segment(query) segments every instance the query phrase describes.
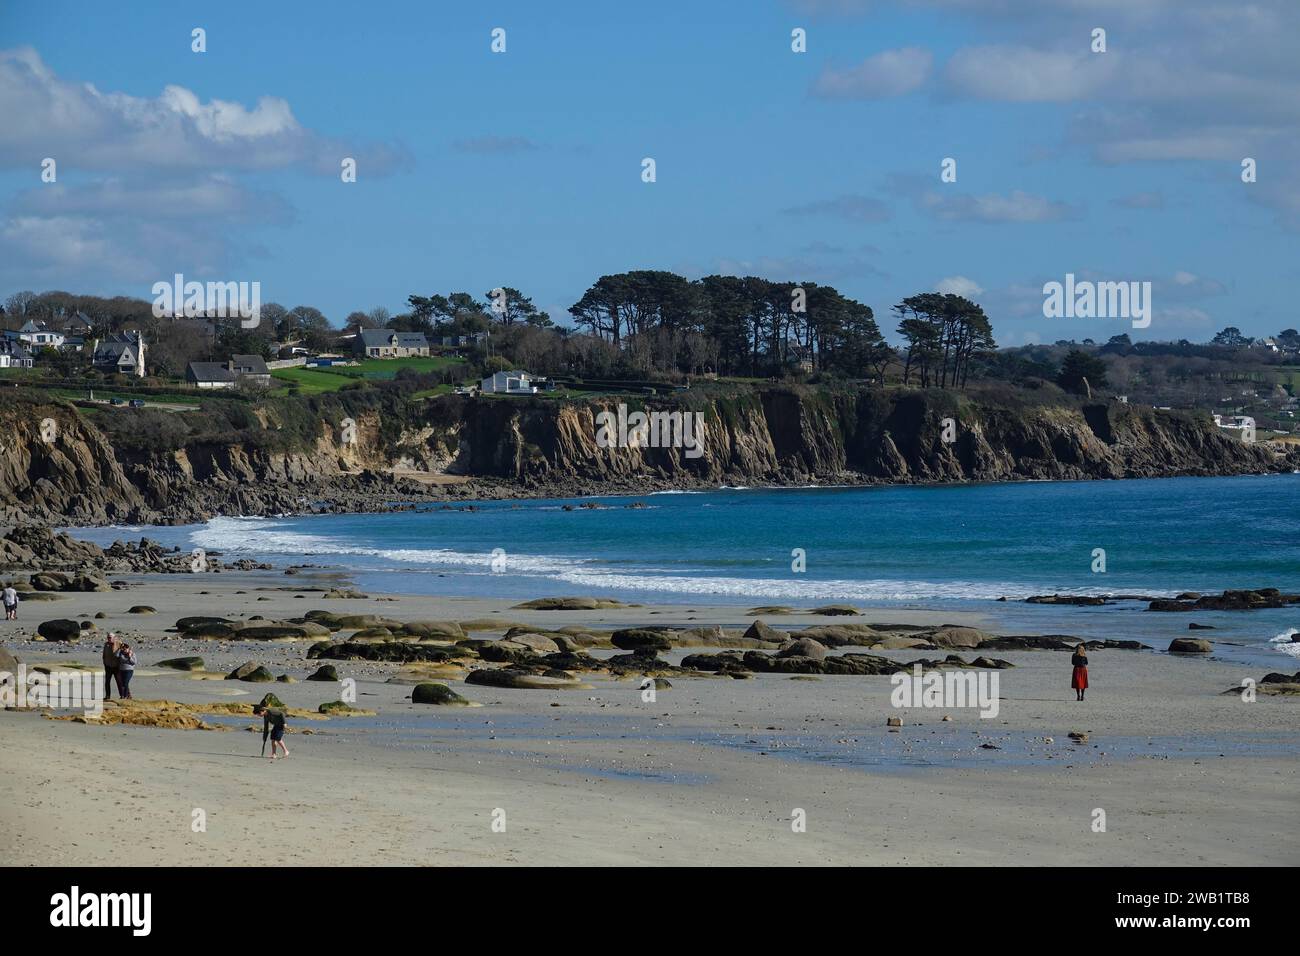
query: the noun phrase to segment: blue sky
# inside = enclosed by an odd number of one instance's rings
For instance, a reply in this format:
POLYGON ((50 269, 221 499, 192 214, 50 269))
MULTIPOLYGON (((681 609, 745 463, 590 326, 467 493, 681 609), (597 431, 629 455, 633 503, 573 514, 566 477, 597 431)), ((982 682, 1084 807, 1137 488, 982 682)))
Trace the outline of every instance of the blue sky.
POLYGON ((1227 324, 1260 336, 1300 324, 1287 291, 1298 279, 1300 4, 1268 0, 801 0, 747 3, 323 3, 224 3, 198 13, 174 3, 41 3, 0 8, 0 297, 23 288, 149 296, 153 282, 172 276, 262 282, 262 301, 316 305, 338 324, 353 309, 402 309, 407 295, 516 286, 558 318, 602 273, 661 267, 693 277, 718 272, 828 283, 872 306, 888 331, 892 302, 930 288, 963 292, 985 305, 1001 343, 1117 335, 1204 340, 1227 324), (1066 276, 1153 282, 1154 323, 1139 333, 1124 320, 1044 319, 1041 285, 1066 276), (358 159, 358 182, 340 182, 341 157, 358 159), (1241 182, 1241 158, 1258 160, 1259 182, 1241 182), (1090 52, 1092 28, 1107 29, 1107 53, 1090 52), (40 182, 42 158, 57 159, 57 183, 40 182), (939 181, 943 158, 957 159, 957 183, 939 181), (506 53, 490 52, 492 28, 506 29, 506 53), (193 28, 207 30, 207 53, 191 52, 193 28), (793 28, 807 30, 807 53, 791 52, 793 28), (656 159, 657 182, 641 182, 642 158, 656 159))

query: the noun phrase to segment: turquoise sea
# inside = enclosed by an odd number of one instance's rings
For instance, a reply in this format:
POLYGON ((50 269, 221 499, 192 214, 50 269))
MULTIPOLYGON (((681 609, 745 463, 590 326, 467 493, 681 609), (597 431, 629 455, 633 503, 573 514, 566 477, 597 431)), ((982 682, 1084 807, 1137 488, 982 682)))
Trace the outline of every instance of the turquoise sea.
POLYGON ((567 500, 484 502, 468 507, 429 505, 416 512, 271 518, 225 518, 191 527, 79 529, 76 533, 103 543, 144 534, 170 544, 277 562, 326 564, 350 571, 361 589, 526 599, 559 594, 608 595, 631 601, 752 605, 850 602, 863 606, 981 612, 992 629, 1013 633, 1062 633, 1093 637, 1135 638, 1163 648, 1172 637, 1186 635, 1188 621, 1213 625, 1224 655, 1271 662, 1276 670, 1300 665, 1300 645, 1288 641, 1300 624, 1300 608, 1240 613, 1154 613, 1134 601, 1095 609, 1026 605, 1019 599, 1041 593, 1174 595, 1180 592, 1268 586, 1300 592, 1300 474, 1275 476, 864 488, 736 489, 567 500), (1096 549, 1104 549, 1105 571, 1094 571, 1096 549))

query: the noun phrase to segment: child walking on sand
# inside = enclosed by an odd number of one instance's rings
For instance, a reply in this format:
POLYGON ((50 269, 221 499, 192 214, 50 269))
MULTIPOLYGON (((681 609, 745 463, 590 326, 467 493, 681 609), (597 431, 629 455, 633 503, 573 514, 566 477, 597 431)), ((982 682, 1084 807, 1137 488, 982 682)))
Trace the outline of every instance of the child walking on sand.
POLYGON ((1074 650, 1071 661, 1073 667, 1071 685, 1076 692, 1076 701, 1083 701, 1088 684, 1088 659, 1085 653, 1085 645, 1081 642, 1074 650))

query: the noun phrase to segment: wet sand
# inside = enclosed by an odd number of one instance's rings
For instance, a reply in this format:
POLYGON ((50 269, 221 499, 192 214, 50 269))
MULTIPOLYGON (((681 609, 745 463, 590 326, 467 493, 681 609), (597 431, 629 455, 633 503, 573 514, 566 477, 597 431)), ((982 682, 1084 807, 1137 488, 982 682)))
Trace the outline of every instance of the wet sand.
MULTIPOLYGON (((408 685, 386 683, 400 665, 334 661, 341 675, 357 679, 357 705, 379 716, 290 721, 289 760, 259 760, 260 738, 247 718, 213 719, 234 729, 222 732, 88 725, 11 711, 0 713, 0 864, 658 864, 921 864, 1294 865, 1300 861, 1300 838, 1289 825, 1300 780, 1300 699, 1260 696, 1253 704, 1221 691, 1263 671, 1217 660, 1115 650, 1091 652, 1093 687, 1082 704, 1069 688, 1068 653, 996 652, 1017 666, 999 672, 1001 702, 993 720, 968 709, 894 709, 889 677, 756 675, 744 682, 711 676, 676 677, 648 703, 635 680, 583 675, 586 690, 507 690, 448 681, 478 708, 413 706, 408 685), (1106 832, 1094 832, 1095 810, 1105 810, 1106 832), (206 815, 206 832, 192 828, 196 808, 206 815), (1070 743, 1071 730, 1088 731, 1087 744, 1070 743), (885 721, 901 714, 904 726, 891 732, 885 721), (802 809, 806 831, 791 828, 802 809)), ((138 699, 254 702, 270 690, 292 707, 311 708, 338 696, 338 685, 301 680, 321 662, 304 660, 308 643, 190 641, 165 633, 180 616, 203 614, 284 618, 315 609, 413 619, 460 620, 483 618, 542 626, 749 625, 743 608, 677 605, 581 612, 516 611, 505 601, 399 596, 397 600, 326 600, 300 587, 330 583, 320 576, 265 573, 114 578, 142 583, 127 590, 24 603, 18 627, 33 633, 39 620, 105 611, 98 631, 124 630, 142 659, 132 688, 138 699), (298 678, 299 683, 247 684, 218 678, 249 659, 298 678), (160 659, 198 653, 216 680, 153 668, 160 659), (158 608, 154 616, 125 613, 139 603, 158 608)), ((98 639, 71 645, 14 641, 12 622, 0 634, 26 664, 98 663, 98 639)), ((903 623, 984 623, 972 615, 884 611, 865 618, 903 623)), ((769 625, 794 628, 846 619, 764 615, 769 625)), ((936 651, 875 651, 905 662, 936 651)))

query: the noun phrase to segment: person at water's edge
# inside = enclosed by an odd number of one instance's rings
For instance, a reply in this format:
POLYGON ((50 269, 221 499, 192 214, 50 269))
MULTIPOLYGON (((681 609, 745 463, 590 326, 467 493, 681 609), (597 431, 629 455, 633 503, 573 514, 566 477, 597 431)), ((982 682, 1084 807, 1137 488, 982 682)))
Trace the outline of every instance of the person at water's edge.
POLYGON ((1071 686, 1076 692, 1076 701, 1082 701, 1085 697, 1085 692, 1088 686, 1088 659, 1085 653, 1084 644, 1080 643, 1074 650, 1071 660, 1073 668, 1071 686))
POLYGON ((16 590, 11 585, 4 587, 3 594, 3 601, 6 620, 17 620, 17 615, 19 598, 16 590))
POLYGON ((283 737, 285 730, 285 715, 283 711, 277 708, 267 707, 261 710, 264 718, 264 725, 263 730, 264 740, 269 731, 271 743, 271 749, 270 760, 276 760, 276 747, 278 746, 283 753, 283 757, 289 757, 289 752, 283 742, 283 737))

